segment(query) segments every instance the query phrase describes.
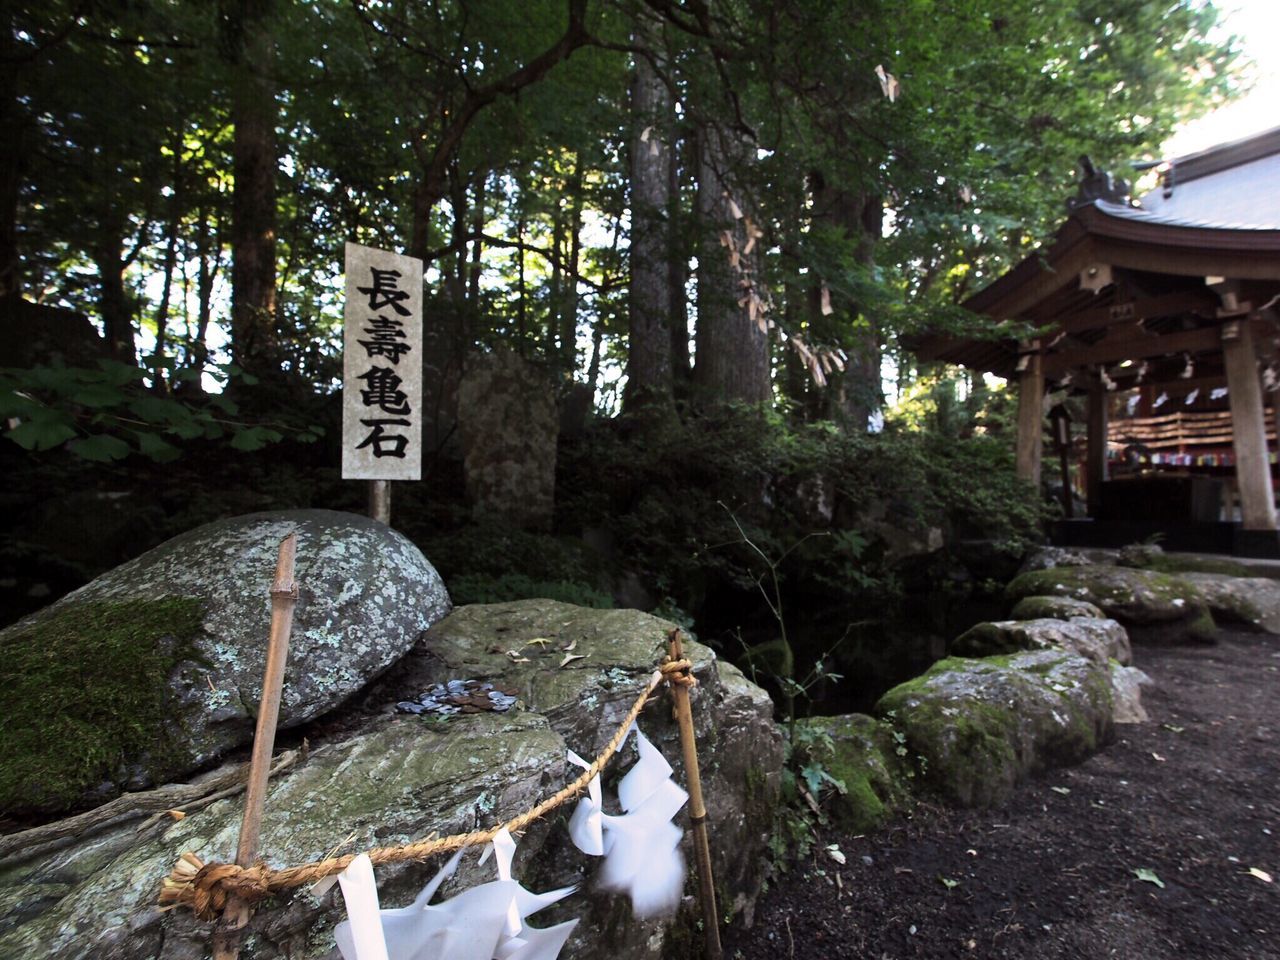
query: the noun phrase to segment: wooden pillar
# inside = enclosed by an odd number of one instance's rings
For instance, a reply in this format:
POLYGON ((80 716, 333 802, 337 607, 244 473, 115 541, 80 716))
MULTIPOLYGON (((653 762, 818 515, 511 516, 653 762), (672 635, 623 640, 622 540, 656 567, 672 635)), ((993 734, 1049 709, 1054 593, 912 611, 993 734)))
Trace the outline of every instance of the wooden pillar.
POLYGON ((1274 531, 1278 527, 1265 430, 1265 414, 1253 339, 1249 321, 1242 318, 1224 323, 1222 330, 1222 348, 1229 392, 1237 482, 1242 508, 1244 530, 1274 531))
POLYGON ((1043 407, 1044 379, 1038 342, 1030 346, 1035 352, 1024 353, 1019 362, 1020 367, 1016 451, 1016 470, 1019 477, 1039 486, 1043 440, 1043 407))
POLYGON ((1108 395, 1100 378, 1095 377, 1089 385, 1087 419, 1086 488, 1089 517, 1098 517, 1101 499, 1101 487, 1107 476, 1108 395))

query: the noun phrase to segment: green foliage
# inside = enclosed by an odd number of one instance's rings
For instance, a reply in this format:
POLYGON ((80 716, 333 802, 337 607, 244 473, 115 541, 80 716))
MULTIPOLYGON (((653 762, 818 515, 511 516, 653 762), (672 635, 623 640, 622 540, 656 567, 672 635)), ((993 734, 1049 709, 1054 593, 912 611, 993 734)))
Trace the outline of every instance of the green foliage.
POLYGON ((445 534, 427 533, 421 547, 443 576, 455 604, 504 602, 518 599, 547 598, 600 609, 613 608, 607 573, 581 541, 523 530, 497 520, 465 525, 445 534))
POLYGON ((201 628, 201 601, 185 598, 94 603, 69 607, 31 627, 11 629, 0 638, 0 694, 7 706, 0 716, 0 809, 13 812, 37 810, 55 813, 69 808, 105 779, 121 783, 131 765, 166 761, 181 746, 175 741, 166 690, 173 666, 193 656, 192 639, 201 628))
POLYGON ((597 609, 611 609, 614 603, 611 596, 586 584, 572 581, 538 581, 524 574, 512 572, 497 576, 482 574, 463 575, 450 578, 447 583, 451 599, 458 605, 478 603, 497 603, 534 598, 550 599, 597 609))
MULTIPOLYGON (((286 430, 296 442, 313 442, 325 433, 320 425, 293 422, 289 411, 271 425, 249 423, 234 419, 240 406, 224 393, 191 400, 149 391, 143 383, 149 372, 136 366, 103 359, 90 369, 57 365, 0 370, 0 417, 9 421, 4 435, 28 451, 41 452, 62 447, 81 459, 97 462, 119 461, 134 453, 164 464, 182 456, 182 441, 228 439, 233 450, 253 451, 284 439, 286 430)), ((237 371, 239 382, 248 385, 249 376, 237 371)))

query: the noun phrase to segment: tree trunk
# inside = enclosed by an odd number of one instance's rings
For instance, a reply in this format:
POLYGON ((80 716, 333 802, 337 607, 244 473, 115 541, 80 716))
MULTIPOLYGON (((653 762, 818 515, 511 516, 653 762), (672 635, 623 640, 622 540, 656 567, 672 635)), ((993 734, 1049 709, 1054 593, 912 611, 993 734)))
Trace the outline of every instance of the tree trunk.
POLYGON ((161 299, 155 315, 156 331, 152 380, 152 389, 159 394, 167 393, 169 388, 163 363, 167 342, 167 332, 171 300, 171 291, 177 260, 178 233, 182 212, 181 130, 179 130, 174 157, 174 185, 170 205, 171 209, 166 240, 161 299))
POLYGON ((578 293, 583 201, 583 164, 581 156, 577 154, 569 186, 571 201, 569 229, 569 249, 566 267, 567 278, 560 308, 560 367, 566 380, 572 380, 576 369, 577 347, 577 324, 579 301, 578 293))
POLYGON ((689 249, 690 238, 682 204, 682 179, 680 159, 689 157, 690 145, 688 139, 680 139, 677 130, 672 143, 672 157, 669 169, 668 200, 668 223, 670 246, 668 254, 668 312, 671 341, 673 379, 677 397, 683 398, 687 393, 692 374, 689 334, 687 293, 689 249))
POLYGON ((472 233, 474 237, 472 241, 471 262, 469 277, 468 298, 473 309, 478 310, 480 299, 480 283, 482 271, 483 242, 481 238, 485 222, 485 199, 486 175, 480 175, 475 187, 475 201, 472 213, 472 233))
MULTIPOLYGON (((648 56, 636 54, 632 87, 630 151, 631 211, 628 378, 624 398, 624 409, 631 413, 646 407, 665 408, 673 404, 670 330, 668 322, 669 299, 667 265, 669 233, 666 221, 671 155, 669 140, 672 110, 671 96, 648 56)), ((657 26, 642 22, 633 38, 636 45, 656 51, 657 26)))
POLYGON ((112 358, 123 363, 133 364, 137 362, 131 302, 124 283, 125 261, 123 250, 123 219, 113 210, 99 227, 101 231, 93 251, 93 257, 99 276, 99 307, 104 327, 104 335, 112 358))
POLYGON ((760 288, 758 247, 748 252, 749 238, 746 215, 737 218, 733 207, 746 202, 735 186, 733 161, 745 162, 751 146, 714 127, 705 127, 700 138, 698 186, 699 237, 696 360, 693 377, 698 396, 704 401, 761 403, 772 399, 769 341, 758 303, 752 308, 752 297, 764 298, 760 288), (727 236, 733 245, 724 245, 727 236))
MULTIPOLYGON (((875 319, 851 299, 833 291, 831 295, 832 306, 839 313, 845 313, 846 322, 843 340, 848 359, 844 373, 831 373, 826 408, 827 416, 856 432, 866 432, 872 415, 879 412, 883 405, 879 332, 875 319)), ((854 259, 869 270, 874 264, 875 245, 882 233, 883 206, 880 197, 875 194, 846 191, 825 183, 819 176, 814 192, 814 224, 825 222, 839 229, 854 247, 854 259)))
POLYGON ((18 206, 27 154, 24 144, 27 138, 28 122, 19 100, 18 91, 19 66, 14 38, 14 17, 4 17, 0 42, 0 131, 4 131, 0 138, 0 302, 11 296, 16 298, 21 292, 20 262, 17 243, 18 206))
POLYGON ((238 366, 260 377, 279 378, 280 360, 276 324, 276 230, 277 106, 270 76, 274 63, 274 38, 269 25, 270 3, 236 0, 224 23, 229 35, 232 64, 233 167, 235 184, 232 214, 232 290, 231 353, 238 366))

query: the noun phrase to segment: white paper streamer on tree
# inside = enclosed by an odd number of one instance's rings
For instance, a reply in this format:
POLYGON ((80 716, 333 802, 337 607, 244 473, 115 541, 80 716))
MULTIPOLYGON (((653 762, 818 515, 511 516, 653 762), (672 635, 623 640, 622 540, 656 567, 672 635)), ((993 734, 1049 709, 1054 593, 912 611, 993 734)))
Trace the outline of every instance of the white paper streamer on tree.
POLYGON ((572 920, 543 930, 524 925, 524 919, 575 891, 571 887, 535 895, 510 878, 515 842, 504 828, 493 841, 498 879, 467 890, 439 904, 429 904, 442 882, 454 873, 464 851, 459 851, 429 882, 409 907, 379 911, 371 864, 366 854, 356 859, 340 876, 349 919, 338 924, 334 934, 344 960, 555 960, 578 921, 572 920))
MULTIPOLYGON (((599 776, 592 779, 587 796, 580 801, 570 821, 569 830, 575 845, 586 854, 606 857, 599 876, 602 888, 630 895, 635 915, 643 917, 669 912, 679 904, 685 877, 685 865, 679 848, 682 832, 671 820, 689 798, 686 792, 671 779, 672 769, 657 749, 636 729, 639 758, 619 784, 618 794, 623 816, 604 814, 599 776)), ((589 764, 570 750, 567 758, 580 767, 589 768, 589 764)))

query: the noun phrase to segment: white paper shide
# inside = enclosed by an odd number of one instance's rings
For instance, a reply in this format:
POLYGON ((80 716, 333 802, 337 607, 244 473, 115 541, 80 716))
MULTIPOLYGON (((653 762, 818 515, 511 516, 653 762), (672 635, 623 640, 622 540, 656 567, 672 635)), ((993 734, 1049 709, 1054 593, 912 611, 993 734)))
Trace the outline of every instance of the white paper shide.
POLYGON ((535 895, 511 879, 511 866, 516 844, 505 828, 496 836, 490 849, 495 854, 497 879, 469 889, 439 904, 430 903, 442 882, 453 875, 465 850, 459 851, 424 888, 410 906, 380 910, 369 857, 361 854, 339 877, 349 917, 335 928, 335 939, 345 960, 555 960, 578 921, 572 920, 545 929, 526 925, 525 918, 575 892, 573 886, 535 895))
MULTIPOLYGON (((639 758, 618 785, 618 800, 624 814, 611 815, 604 812, 599 777, 592 778, 587 796, 580 801, 568 825, 572 840, 584 854, 605 857, 598 879, 602 888, 630 896, 636 916, 645 917, 671 912, 679 905, 685 877, 685 865, 679 847, 683 832, 671 820, 687 801, 688 793, 671 779, 672 768, 655 746, 634 727, 639 758)), ((586 770, 591 766, 570 750, 568 760, 586 770)))

